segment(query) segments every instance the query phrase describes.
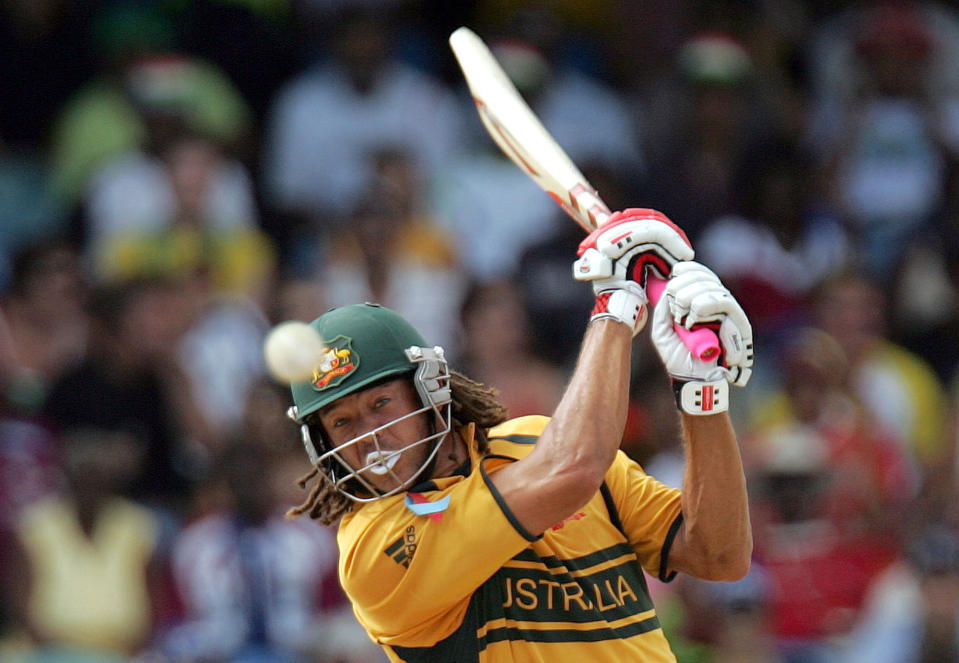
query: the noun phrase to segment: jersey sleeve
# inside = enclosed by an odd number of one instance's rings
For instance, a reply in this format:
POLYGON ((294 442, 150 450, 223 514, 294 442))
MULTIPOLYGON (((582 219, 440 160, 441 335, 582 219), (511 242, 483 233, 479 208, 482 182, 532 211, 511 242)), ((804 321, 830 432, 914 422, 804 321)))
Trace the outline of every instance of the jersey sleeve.
POLYGON ((606 481, 624 533, 645 570, 653 576, 665 581, 672 579, 667 574, 668 553, 681 521, 681 494, 679 490, 665 485, 645 473, 638 463, 629 458, 624 452, 619 451, 614 462, 606 474, 606 481))
MULTIPOLYGON (((374 503, 363 508, 340 527, 338 538, 341 553, 340 578, 360 621, 374 639, 381 644, 407 646, 429 646, 450 634, 461 624, 473 592, 508 560, 527 547, 533 539, 514 524, 484 473, 477 468, 467 477, 442 489, 422 494, 419 498, 437 504, 449 499, 447 509, 426 515, 416 515, 401 497, 384 506, 374 503)), ((489 460, 483 466, 491 469, 489 460)))

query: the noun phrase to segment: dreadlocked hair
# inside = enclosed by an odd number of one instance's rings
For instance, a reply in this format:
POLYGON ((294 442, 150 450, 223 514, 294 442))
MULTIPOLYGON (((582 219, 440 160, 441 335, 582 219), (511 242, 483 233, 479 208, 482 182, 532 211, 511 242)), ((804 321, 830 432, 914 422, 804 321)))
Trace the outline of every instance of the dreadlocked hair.
POLYGON ((475 437, 480 453, 485 453, 488 447, 487 430, 507 420, 508 412, 506 406, 497 399, 498 393, 496 389, 475 381, 456 371, 450 371, 450 383, 452 398, 452 416, 454 427, 458 428, 471 423, 476 425, 475 437))
POLYGON ((311 471, 297 481, 297 485, 302 489, 306 489, 307 484, 313 479, 317 479, 307 498, 301 505, 289 509, 285 514, 288 519, 299 517, 305 513, 312 519, 318 520, 325 525, 331 525, 338 521, 341 517, 351 510, 353 501, 335 489, 330 478, 325 472, 321 472, 318 466, 314 466, 311 471))
MULTIPOLYGON (((455 371, 450 371, 451 405, 452 421, 454 430, 469 424, 476 424, 475 437, 480 453, 485 453, 488 447, 487 429, 506 421, 508 417, 507 408, 497 399, 498 391, 455 371)), ((299 487, 305 490, 310 480, 316 480, 307 498, 302 504, 287 511, 285 516, 292 519, 305 514, 325 525, 332 525, 353 508, 355 502, 336 489, 327 473, 316 466, 296 482, 299 487)))

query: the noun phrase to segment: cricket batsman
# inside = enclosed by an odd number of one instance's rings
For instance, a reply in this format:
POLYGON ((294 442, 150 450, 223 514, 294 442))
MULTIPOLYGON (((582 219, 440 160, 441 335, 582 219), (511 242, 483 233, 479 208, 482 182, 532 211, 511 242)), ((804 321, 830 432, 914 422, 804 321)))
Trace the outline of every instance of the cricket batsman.
POLYGON ((519 663, 675 661, 651 600, 644 573, 667 582, 680 572, 704 579, 734 581, 748 573, 752 546, 745 480, 736 438, 727 413, 730 388, 747 384, 753 363, 751 326, 739 304, 711 270, 696 262, 685 235, 657 211, 633 209, 618 213, 583 241, 573 271, 575 278, 591 283, 597 298, 567 390, 553 413, 509 419, 493 390, 449 369, 442 348, 431 346, 397 313, 372 303, 334 308, 310 323, 338 358, 335 366, 318 366, 310 380, 293 384, 291 416, 299 426, 314 469, 300 484, 313 484, 307 501, 290 512, 338 525, 339 577, 360 622, 393 662, 519 663), (650 319, 652 342, 674 387, 687 457, 682 490, 662 485, 619 450, 626 420, 633 338, 650 319), (717 331, 722 352, 709 362, 694 358, 678 336, 674 325, 708 324, 717 331), (649 315, 644 285, 647 269, 669 278, 663 295, 649 315))

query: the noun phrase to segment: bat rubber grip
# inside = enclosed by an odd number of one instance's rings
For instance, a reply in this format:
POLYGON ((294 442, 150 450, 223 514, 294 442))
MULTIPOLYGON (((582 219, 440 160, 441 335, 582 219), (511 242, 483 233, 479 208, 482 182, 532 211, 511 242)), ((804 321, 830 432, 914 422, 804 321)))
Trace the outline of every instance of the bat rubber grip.
MULTIPOLYGON (((703 361, 707 361, 717 358, 720 352, 720 347, 718 338, 713 330, 703 327, 691 329, 687 329, 681 325, 674 323, 674 329, 680 338, 693 355, 703 361)), ((654 305, 658 302, 666 285, 666 280, 657 277, 648 273, 646 280, 646 287, 649 300, 654 305)))

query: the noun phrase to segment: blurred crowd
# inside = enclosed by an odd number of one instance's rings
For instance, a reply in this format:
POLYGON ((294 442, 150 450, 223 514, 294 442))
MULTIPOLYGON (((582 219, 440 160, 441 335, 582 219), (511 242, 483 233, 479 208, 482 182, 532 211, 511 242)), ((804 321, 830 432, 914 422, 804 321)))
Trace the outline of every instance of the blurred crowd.
MULTIPOLYGON (((582 232, 486 136, 445 39, 465 24, 484 37, 532 107, 612 208, 652 206, 671 216, 742 303, 755 326, 755 378, 732 405, 750 487, 755 546, 753 570, 738 583, 649 582, 680 663, 933 663, 959 660, 959 8, 948 2, 884 0, 513 1, 509 0, 0 0, 0 660, 16 662, 208 661, 370 663, 384 660, 357 626, 337 584, 334 534, 317 524, 282 517, 303 498, 295 481, 310 469, 286 410, 289 392, 266 375, 260 344, 272 324, 313 318, 331 306, 368 300, 394 307, 450 355, 456 368, 497 388, 513 416, 551 412, 562 390, 592 306, 592 294, 569 273, 582 232)), ((671 389, 645 334, 637 342, 626 451, 666 484, 680 484, 683 462, 671 389)))

